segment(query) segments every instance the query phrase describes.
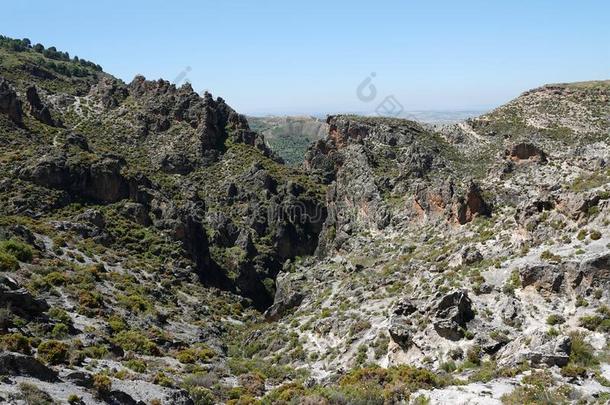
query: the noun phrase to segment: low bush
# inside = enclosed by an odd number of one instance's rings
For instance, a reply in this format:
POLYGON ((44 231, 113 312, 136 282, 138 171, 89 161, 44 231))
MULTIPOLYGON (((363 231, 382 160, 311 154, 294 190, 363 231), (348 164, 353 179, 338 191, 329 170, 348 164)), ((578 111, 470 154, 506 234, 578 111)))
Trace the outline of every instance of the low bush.
POLYGON ((24 400, 26 404, 47 405, 52 405, 55 403, 52 398, 47 392, 43 391, 33 384, 24 382, 24 383, 19 384, 19 388, 22 399, 24 400))
POLYGON ((530 375, 523 378, 521 385, 514 389, 511 393, 503 395, 501 399, 504 404, 511 405, 534 404, 557 404, 568 403, 571 396, 571 390, 567 390, 563 387, 554 387, 555 382, 552 376, 549 372, 542 371, 540 372, 535 372, 530 375))
POLYGON ((201 361, 205 361, 209 360, 215 356, 215 352, 211 349, 204 345, 199 345, 197 346, 188 348, 181 351, 177 353, 176 358, 182 363, 186 364, 190 364, 201 361))
POLYGON ((143 373, 146 372, 147 366, 146 362, 142 360, 138 359, 133 359, 125 362, 124 365, 128 368, 134 371, 139 373, 143 373))
POLYGON ((556 314, 553 314, 549 315, 546 321, 547 324, 552 326, 564 323, 565 321, 565 319, 560 315, 556 314))
POLYGON ((31 353, 30 342, 26 337, 19 333, 14 333, 1 336, 0 341, 0 346, 5 350, 10 351, 17 352, 29 355, 31 353))
POLYGON ((597 328, 601 323, 602 322, 602 318, 598 316, 584 316, 579 319, 579 326, 580 326, 592 331, 596 330, 597 328))
POLYGON ((585 334, 580 332, 575 332, 570 334, 571 340, 571 344, 570 363, 572 364, 581 366, 587 368, 596 366, 600 363, 594 354, 594 348, 590 344, 585 341, 585 334))
POLYGON ((19 263, 18 261, 13 255, 0 251, 0 271, 4 272, 15 271, 19 269, 19 263))
POLYGON ((69 329, 65 324, 61 323, 57 323, 53 328, 51 332, 51 336, 54 338, 59 339, 65 338, 69 333, 69 329))
POLYGON ((123 350, 137 352, 135 353, 150 355, 159 355, 159 350, 156 344, 147 337, 137 331, 129 330, 118 332, 114 339, 114 343, 121 347, 123 350))
POLYGON ((33 253, 32 248, 28 245, 16 239, 11 239, 4 241, 0 242, 0 252, 3 252, 13 256, 18 260, 22 262, 30 262, 33 257, 33 253))
POLYGON ((68 355, 68 346, 60 341, 53 340, 49 340, 43 342, 38 346, 37 357, 46 363, 53 365, 64 363, 67 361, 68 355))
POLYGON ((112 387, 112 381, 107 375, 103 374, 95 374, 93 377, 93 387, 100 396, 104 395, 110 392, 112 387))

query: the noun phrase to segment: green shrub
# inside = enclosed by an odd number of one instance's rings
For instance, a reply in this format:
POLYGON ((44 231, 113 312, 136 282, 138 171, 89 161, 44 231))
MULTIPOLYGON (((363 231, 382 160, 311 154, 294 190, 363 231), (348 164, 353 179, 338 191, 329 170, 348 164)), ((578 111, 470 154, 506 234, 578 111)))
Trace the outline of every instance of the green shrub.
POLYGON ((584 367, 573 364, 568 364, 568 365, 562 368, 561 371, 561 375, 565 377, 572 378, 582 377, 586 376, 586 370, 584 367))
POLYGON ((78 395, 74 394, 70 394, 68 397, 68 403, 71 405, 76 405, 81 403, 81 399, 78 395))
POLYGON ((589 236, 591 240, 597 240, 601 239, 602 235, 601 232, 597 231, 598 230, 594 230, 590 232, 589 236))
POLYGON ((65 274, 58 272, 51 272, 44 277, 44 281, 48 284, 55 286, 58 286, 65 285, 67 281, 67 278, 65 274))
POLYGON ((542 260, 556 262, 561 262, 562 258, 561 256, 554 254, 548 250, 545 250, 545 251, 541 253, 540 257, 542 260))
POLYGON ((18 261, 13 255, 0 251, 0 271, 6 272, 7 271, 15 271, 19 269, 19 263, 18 261))
POLYGON ((55 338, 60 339, 66 337, 69 333, 69 329, 65 324, 61 323, 57 323, 53 328, 51 332, 51 336, 55 338))
POLYGON ((610 319, 604 319, 597 328, 597 331, 604 333, 610 333, 610 319))
POLYGON ((560 315, 556 314, 552 314, 547 318, 546 323, 549 325, 553 326, 559 324, 561 324, 565 322, 565 319, 560 315))
POLYGON ((466 360, 471 363, 477 365, 479 365, 481 360, 482 353, 482 348, 478 345, 475 344, 468 349, 466 353, 466 360))
POLYGON ((551 327, 546 332, 547 336, 552 337, 556 337, 560 335, 560 331, 558 329, 551 327))
POLYGON ((125 366, 130 369, 139 373, 142 373, 146 372, 147 366, 146 362, 142 360, 138 359, 133 359, 125 362, 125 366))
POLYGON ((130 330, 126 330, 118 333, 114 339, 114 343, 121 347, 122 349, 142 354, 153 355, 159 355, 159 350, 156 344, 145 336, 136 331, 130 330))
POLYGON ((515 289, 523 287, 522 286, 522 284, 519 272, 518 270, 513 270, 510 276, 506 281, 503 287, 503 291, 505 294, 512 295, 514 294, 515 289))
MULTIPOLYGON (((473 382, 488 382, 498 378, 511 378, 525 371, 528 367, 526 363, 523 363, 514 368, 504 367, 498 367, 497 362, 492 361, 481 362, 478 368, 474 370, 472 374, 468 377, 468 381, 473 382)), ((465 364, 461 367, 465 368, 465 364)))
POLYGON ((561 387, 554 388, 554 379, 550 373, 542 371, 543 372, 535 372, 530 375, 523 378, 522 384, 509 393, 502 396, 501 399, 504 404, 511 405, 534 404, 560 404, 569 402, 570 393, 561 387))
POLYGON ((70 405, 74 405, 79 404, 81 403, 81 399, 78 395, 74 394, 70 394, 67 400, 70 405))
POLYGON ((69 314, 64 310, 60 308, 54 307, 52 307, 48 312, 49 317, 54 320, 58 322, 62 323, 66 325, 70 325, 72 324, 72 320, 69 314))
POLYGON ((212 392, 208 389, 203 387, 192 387, 189 391, 190 396, 193 401, 194 405, 213 405, 217 403, 216 399, 212 392))
POLYGON ((112 387, 112 381, 107 375, 103 374, 95 374, 93 377, 93 387, 99 395, 104 395, 110 392, 112 387))
POLYGON ((26 404, 45 405, 52 405, 55 403, 50 395, 44 391, 40 389, 33 384, 27 383, 23 383, 19 384, 19 389, 22 397, 26 404))
POLYGON ((580 326, 592 331, 596 330, 597 328, 601 323, 602 322, 602 318, 598 316, 584 316, 579 319, 579 326, 580 326))
POLYGON ((97 309, 103 307, 103 298, 101 294, 95 291, 92 292, 88 291, 83 291, 79 296, 79 304, 83 307, 87 309, 97 309))
POLYGON ((4 241, 0 242, 0 251, 4 252, 13 256, 17 259, 22 262, 30 262, 33 257, 33 253, 32 248, 28 245, 18 240, 14 239, 4 241))
POLYGON ((164 387, 168 387, 170 388, 174 386, 172 379, 162 372, 158 372, 154 377, 153 379, 153 383, 164 387))
POLYGON ((575 332, 570 334, 571 340, 571 344, 570 363, 581 366, 586 368, 595 366, 600 363, 594 355, 594 348, 590 344, 585 341, 585 334, 580 332, 575 332))
POLYGON ((17 352, 29 355, 31 353, 30 342, 26 337, 19 333, 14 333, 1 336, 0 341, 0 346, 5 350, 10 351, 17 352))
POLYGON ((584 297, 580 296, 578 296, 575 303, 576 307, 588 307, 589 303, 588 302, 584 297))
POLYGON ((112 331, 116 333, 124 330, 128 327, 127 326, 124 320, 120 317, 116 315, 113 315, 108 318, 107 323, 108 321, 108 325, 112 331))
POLYGON ((206 346, 202 345, 198 345, 198 346, 185 349, 177 353, 176 358, 182 363, 187 364, 191 364, 200 361, 207 361, 215 356, 215 352, 206 346))
POLYGON ((153 304, 146 298, 139 294, 133 294, 129 295, 119 295, 117 298, 118 302, 125 308, 135 313, 140 313, 148 311, 153 308, 153 304))
POLYGON ((53 365, 64 363, 67 361, 68 355, 68 346, 63 343, 59 341, 53 340, 49 340, 43 342, 38 346, 37 357, 46 363, 53 365))
POLYGON ((610 307, 606 306, 607 305, 603 305, 599 307, 596 312, 605 319, 610 319, 610 307))
POLYGON ((447 361, 449 362, 445 362, 441 363, 440 368, 445 371, 445 372, 450 373, 454 372, 457 368, 457 367, 454 361, 447 361))

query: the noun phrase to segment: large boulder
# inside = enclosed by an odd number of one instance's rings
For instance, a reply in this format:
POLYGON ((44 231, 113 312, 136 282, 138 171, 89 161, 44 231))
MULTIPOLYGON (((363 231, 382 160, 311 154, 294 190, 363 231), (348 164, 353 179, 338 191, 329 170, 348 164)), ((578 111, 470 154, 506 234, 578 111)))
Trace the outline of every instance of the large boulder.
POLYGON ((587 216, 590 210, 598 205, 601 199, 600 195, 593 191, 589 192, 567 193, 563 196, 558 208, 567 215, 576 220, 581 219, 587 216))
POLYGON ((544 263, 527 265, 520 269, 519 272, 523 287, 532 286, 540 292, 557 293, 563 290, 574 291, 581 293, 590 291, 593 289, 607 289, 610 285, 610 253, 603 253, 593 256, 589 256, 580 261, 570 261, 559 264, 548 264, 544 263))
POLYGON ((106 109, 114 108, 120 105, 129 94, 126 86, 114 79, 107 77, 102 77, 99 82, 91 87, 89 95, 96 99, 99 99, 106 109))
POLYGON ((539 291, 553 292, 556 293, 560 291, 564 278, 564 271, 560 266, 551 264, 528 264, 519 270, 522 286, 525 287, 532 285, 539 291))
POLYGON ((44 124, 52 126, 56 126, 56 124, 52 117, 49 109, 41 100, 37 90, 35 86, 29 86, 26 90, 26 97, 28 102, 30 106, 30 114, 36 119, 44 124))
POLYGON ((44 312, 48 310, 49 306, 46 301, 33 297, 26 289, 21 286, 14 280, 6 276, 0 276, 0 308, 9 308, 18 315, 28 319, 39 316, 44 312))
POLYGON ((0 113, 7 114, 12 121, 20 126, 23 125, 23 116, 21 102, 17 97, 17 95, 13 88, 10 85, 8 81, 1 77, 0 78, 0 113))
POLYGON ((120 173, 125 163, 122 159, 110 156, 99 158, 91 162, 81 157, 72 157, 65 153, 45 155, 33 164, 21 169, 19 175, 22 179, 27 180, 44 187, 66 191, 72 196, 96 203, 112 203, 128 198, 130 194, 130 182, 120 173))
POLYGON ((511 326, 516 327, 522 324, 524 319, 523 315, 523 311, 521 302, 515 297, 509 296, 502 296, 497 303, 496 310, 503 322, 507 325, 511 326))
POLYGON ((581 289, 592 288, 598 288, 607 290, 610 286, 610 253, 604 253, 597 256, 585 259, 578 266, 577 270, 572 272, 571 282, 572 287, 581 289))
POLYGON ((7 352, 0 353, 0 375, 21 376, 32 377, 42 381, 53 382, 59 381, 57 373, 43 364, 33 357, 17 353, 7 352))
POLYGON ((286 314, 291 310, 300 306, 305 297, 304 293, 302 291, 303 282, 304 278, 302 274, 286 273, 280 273, 276 280, 276 291, 274 301, 273 303, 264 313, 266 320, 271 321, 276 321, 286 314))
POLYGON ((542 365, 550 367, 555 366, 563 367, 568 363, 571 350, 571 338, 567 336, 550 337, 545 331, 539 331, 523 334, 505 346, 497 353, 498 363, 499 367, 513 367, 522 363, 526 362, 533 366, 540 366, 542 365))
POLYGON ((455 291, 441 298, 436 305, 435 319, 433 321, 434 328, 439 335, 450 340, 459 340, 463 338, 467 322, 475 318, 474 312, 472 309, 472 303, 466 291, 455 291))
POLYGON ((240 230, 231 219, 221 212, 208 212, 206 218, 207 228, 210 229, 210 242, 216 245, 224 247, 231 247, 235 245, 236 241, 240 234, 240 230))
POLYGON ((170 173, 187 174, 200 165, 207 165, 218 160, 226 148, 225 144, 227 140, 237 143, 243 143, 256 147, 266 156, 274 158, 273 153, 268 149, 261 136, 250 130, 248 123, 245 117, 237 113, 220 97, 215 99, 207 91, 201 97, 188 83, 178 88, 173 84, 164 80, 149 81, 142 76, 136 76, 132 82, 125 88, 115 83, 100 82, 95 88, 95 94, 111 106, 115 106, 122 102, 126 90, 142 107, 134 123, 140 136, 145 137, 161 133, 167 133, 168 140, 162 154, 158 148, 149 150, 151 157, 163 171, 170 173), (191 127, 194 131, 177 131, 179 137, 168 132, 177 123, 184 123, 191 127))
POLYGON ((515 221, 522 226, 527 227, 527 225, 532 220, 536 220, 538 215, 544 212, 547 212, 554 209, 556 205, 556 199, 552 194, 545 192, 532 198, 527 199, 519 204, 515 216, 515 221))
POLYGON ((412 346, 413 342, 413 338, 416 331, 413 325, 410 324, 406 318, 400 317, 390 317, 390 324, 388 330, 390 336, 393 341, 404 350, 408 350, 412 346))
POLYGON ((418 303, 406 297, 400 299, 394 304, 390 318, 388 331, 392 340, 404 350, 408 350, 413 343, 413 337, 417 330, 410 318, 417 311, 418 303))

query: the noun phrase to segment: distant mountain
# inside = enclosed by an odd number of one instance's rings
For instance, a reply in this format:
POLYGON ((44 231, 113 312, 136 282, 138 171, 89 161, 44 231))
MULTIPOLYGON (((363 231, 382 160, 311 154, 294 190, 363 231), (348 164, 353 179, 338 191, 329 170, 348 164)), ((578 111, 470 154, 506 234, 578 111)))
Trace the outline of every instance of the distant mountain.
POLYGON ((399 118, 403 118, 424 123, 438 125, 449 124, 454 123, 479 116, 487 112, 489 110, 428 110, 424 111, 406 111, 400 114, 399 118))

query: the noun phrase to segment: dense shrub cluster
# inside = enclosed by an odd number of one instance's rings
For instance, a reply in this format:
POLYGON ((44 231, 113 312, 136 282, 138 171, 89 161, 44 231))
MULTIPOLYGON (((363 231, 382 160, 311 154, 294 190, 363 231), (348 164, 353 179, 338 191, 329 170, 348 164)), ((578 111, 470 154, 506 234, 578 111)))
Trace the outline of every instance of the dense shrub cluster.
POLYGON ((0 271, 16 271, 19 267, 19 261, 24 262, 30 262, 33 257, 33 252, 30 246, 16 239, 12 239, 8 240, 0 241, 0 271))
POLYGON ((54 365, 64 363, 68 360, 68 346, 60 341, 53 340, 49 340, 41 343, 38 347, 37 356, 46 363, 54 365))
POLYGON ((87 67, 96 71, 102 71, 102 67, 99 65, 84 59, 80 59, 77 55, 71 58, 68 52, 59 51, 53 46, 46 48, 40 43, 32 45, 30 40, 26 38, 22 39, 14 39, 4 36, 0 36, 0 47, 2 47, 17 52, 33 51, 40 54, 49 59, 66 62, 73 62, 70 64, 55 63, 52 61, 45 61, 45 66, 57 72, 70 76, 72 75, 82 77, 89 74, 87 67))
POLYGON ((420 389, 429 389, 443 387, 455 383, 450 376, 443 376, 424 369, 404 365, 385 369, 377 366, 355 369, 341 378, 336 386, 307 388, 299 384, 286 384, 268 394, 263 400, 263 404, 288 403, 325 403, 349 404, 358 403, 374 404, 397 403, 409 400, 412 393, 420 389))

